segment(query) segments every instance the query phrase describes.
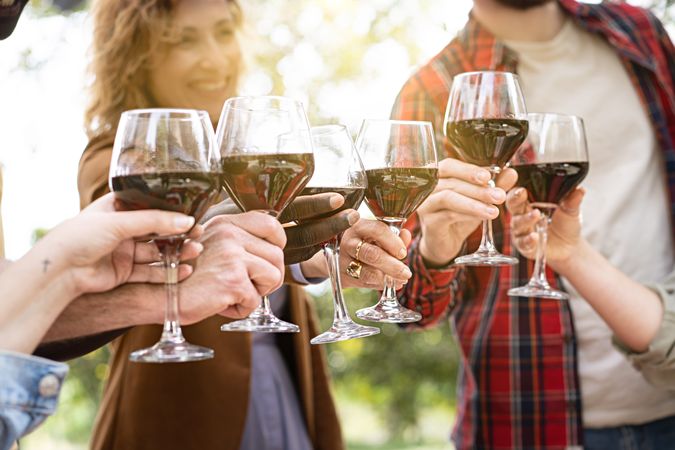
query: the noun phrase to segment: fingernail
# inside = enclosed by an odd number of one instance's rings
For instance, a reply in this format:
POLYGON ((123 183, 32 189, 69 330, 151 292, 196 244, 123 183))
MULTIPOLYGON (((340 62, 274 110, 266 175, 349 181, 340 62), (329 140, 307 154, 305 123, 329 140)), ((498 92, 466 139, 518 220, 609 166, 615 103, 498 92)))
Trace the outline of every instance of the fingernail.
POLYGON ((475 176, 475 177, 477 181, 483 183, 487 183, 491 178, 489 171, 482 170, 478 172, 477 172, 475 176))
POLYGON ((191 216, 181 215, 174 218, 174 225, 176 228, 183 229, 188 228, 193 226, 195 222, 195 218, 191 216))
POLYGON ((514 193, 517 196, 519 196, 523 194, 525 190, 524 188, 520 187, 516 189, 514 193))
POLYGON ((402 272, 403 276, 407 278, 405 279, 412 277, 412 273, 409 268, 406 267, 402 272))
POLYGON ((350 226, 351 226, 358 222, 358 221, 360 217, 359 213, 355 211, 352 211, 348 216, 348 222, 350 226))
POLYGON ((336 194, 337 195, 332 195, 330 198, 329 204, 332 209, 336 209, 338 208, 344 204, 344 199, 342 195, 336 194))
POLYGON ((493 200, 497 202, 503 201, 504 199, 504 193, 502 190, 498 189, 491 189, 490 191, 490 195, 493 200))
POLYGON ((195 242, 195 245, 197 249, 198 253, 200 253, 204 250, 204 246, 203 244, 199 242, 195 242))
POLYGON ((490 215, 492 216, 493 215, 498 214, 498 208, 497 208, 493 206, 489 206, 485 207, 485 212, 490 215))
POLYGON ((407 250, 405 248, 401 248, 398 253, 398 258, 400 259, 404 258, 407 254, 407 250))

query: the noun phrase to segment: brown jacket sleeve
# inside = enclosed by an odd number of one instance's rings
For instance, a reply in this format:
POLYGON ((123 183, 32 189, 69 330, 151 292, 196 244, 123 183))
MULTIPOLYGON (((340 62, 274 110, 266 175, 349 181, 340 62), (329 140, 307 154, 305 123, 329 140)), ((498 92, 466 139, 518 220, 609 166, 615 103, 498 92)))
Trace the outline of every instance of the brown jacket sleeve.
POLYGON ((108 176, 114 138, 113 134, 103 134, 92 139, 86 147, 80 160, 78 172, 78 188, 80 199, 80 207, 84 208, 97 199, 109 191, 108 184, 108 176))

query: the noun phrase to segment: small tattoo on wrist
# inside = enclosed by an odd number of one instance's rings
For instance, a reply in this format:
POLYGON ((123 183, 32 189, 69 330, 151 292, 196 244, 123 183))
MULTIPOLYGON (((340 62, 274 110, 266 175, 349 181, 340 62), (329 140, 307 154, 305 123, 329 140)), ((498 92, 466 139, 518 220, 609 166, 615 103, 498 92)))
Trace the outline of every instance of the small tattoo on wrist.
POLYGON ((42 263, 43 263, 43 273, 46 273, 48 268, 48 265, 52 263, 51 262, 49 259, 44 259, 42 263))

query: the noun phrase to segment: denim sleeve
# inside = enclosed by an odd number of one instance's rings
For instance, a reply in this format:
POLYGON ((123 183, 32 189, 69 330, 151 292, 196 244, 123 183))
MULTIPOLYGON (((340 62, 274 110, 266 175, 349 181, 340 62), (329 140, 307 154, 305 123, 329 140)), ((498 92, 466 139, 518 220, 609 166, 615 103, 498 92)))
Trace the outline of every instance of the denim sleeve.
POLYGON ((68 370, 68 365, 33 356, 10 352, 0 351, 0 450, 8 450, 16 440, 34 429, 55 411, 62 384, 68 370))

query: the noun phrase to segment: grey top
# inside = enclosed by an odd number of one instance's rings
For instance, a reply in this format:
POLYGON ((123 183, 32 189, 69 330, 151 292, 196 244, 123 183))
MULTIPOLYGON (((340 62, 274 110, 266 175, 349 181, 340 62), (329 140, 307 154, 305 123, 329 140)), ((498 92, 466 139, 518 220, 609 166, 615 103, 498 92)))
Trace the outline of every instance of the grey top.
MULTIPOLYGON (((252 374, 249 404, 244 432, 240 450, 313 450, 302 413, 300 400, 293 383, 291 375, 278 347, 275 333, 254 333, 252 355, 252 374)), ((275 315, 280 318, 287 302, 288 290, 287 286, 283 286, 270 295, 270 305, 275 315)), ((305 280, 297 266, 291 266, 295 280, 310 282, 312 280, 305 280)))
POLYGON ((640 353, 633 352, 615 337, 613 342, 617 348, 624 353, 637 369, 641 371, 647 380, 657 387, 670 390, 675 390, 675 270, 661 283, 647 286, 658 294, 664 306, 664 315, 660 329, 650 345, 647 351, 640 353))

